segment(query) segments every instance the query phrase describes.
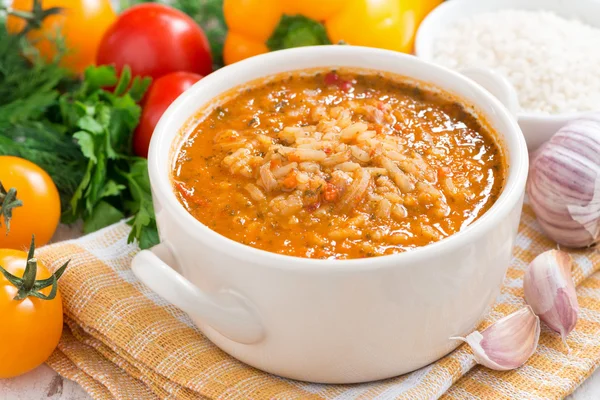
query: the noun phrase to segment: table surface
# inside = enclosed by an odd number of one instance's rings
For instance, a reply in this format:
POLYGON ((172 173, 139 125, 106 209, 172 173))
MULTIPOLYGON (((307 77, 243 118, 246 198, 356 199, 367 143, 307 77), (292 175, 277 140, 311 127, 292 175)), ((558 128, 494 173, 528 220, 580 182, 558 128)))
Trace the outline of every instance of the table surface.
MULTIPOLYGON (((16 378, 8 379, 0 379, 0 400, 41 400, 45 399, 58 400, 86 400, 91 398, 77 383, 61 377, 46 365, 42 365, 36 369, 26 374, 16 378)), ((570 400, 596 400, 600 398, 600 368, 578 388, 572 395, 567 398, 570 400)), ((72 227, 60 226, 52 241, 59 241, 78 236, 80 235, 81 226, 77 225, 72 227)))

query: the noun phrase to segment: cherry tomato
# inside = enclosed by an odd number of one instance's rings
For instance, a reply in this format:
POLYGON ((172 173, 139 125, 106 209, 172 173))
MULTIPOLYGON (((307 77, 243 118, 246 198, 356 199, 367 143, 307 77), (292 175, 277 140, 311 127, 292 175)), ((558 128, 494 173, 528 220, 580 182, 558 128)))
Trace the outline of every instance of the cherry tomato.
POLYGON ((0 156, 0 181, 7 191, 14 187, 17 192, 17 198, 21 200, 24 205, 13 209, 12 217, 10 223, 10 230, 7 234, 5 220, 0 227, 0 248, 9 248, 22 250, 27 248, 31 240, 32 234, 35 234, 37 245, 46 244, 52 237, 59 223, 61 211, 59 195, 57 189, 49 175, 34 163, 21 158, 9 156, 0 156))
POLYGON ((133 75, 149 76, 155 79, 172 72, 185 71, 206 75, 212 72, 212 60, 209 43, 204 33, 191 17, 169 6, 153 3, 145 3, 127 9, 108 30, 101 41, 96 58, 98 64, 114 64, 119 72, 126 64, 131 67, 133 75))
POLYGON ((176 72, 163 76, 153 82, 143 101, 140 122, 134 133, 133 140, 133 146, 135 154, 142 157, 147 157, 150 140, 156 125, 164 112, 175 99, 186 90, 201 79, 202 75, 186 72, 176 72))
MULTIPOLYGON (((49 357, 56 347, 62 334, 63 322, 62 297, 58 291, 53 299, 47 300, 29 296, 21 300, 14 300, 19 289, 2 274, 0 274, 0 315, 3 319, 0 328, 0 378, 8 378, 20 375, 29 371, 40 365, 49 357)), ((8 249, 0 249, 0 266, 13 275, 19 278, 23 277, 27 260, 27 252, 8 249)), ((51 273, 42 262, 38 261, 36 279, 45 279, 51 277, 51 273)), ((47 297, 52 290, 50 286, 39 291, 47 297)))
MULTIPOLYGON (((27 38, 31 41, 45 59, 50 60, 57 55, 57 47, 55 41, 49 40, 59 32, 64 40, 67 53, 61 60, 60 64, 76 73, 82 73, 87 66, 94 64, 98 46, 103 35, 108 28, 117 18, 109 0, 42 0, 42 7, 46 9, 54 7, 63 7, 63 12, 57 15, 48 16, 43 22, 40 29, 33 30, 27 34, 27 38)), ((19 33, 25 26, 25 20, 9 15, 6 22, 7 30, 11 33, 19 33)), ((11 7, 15 10, 28 12, 32 10, 33 0, 13 0, 11 7)))

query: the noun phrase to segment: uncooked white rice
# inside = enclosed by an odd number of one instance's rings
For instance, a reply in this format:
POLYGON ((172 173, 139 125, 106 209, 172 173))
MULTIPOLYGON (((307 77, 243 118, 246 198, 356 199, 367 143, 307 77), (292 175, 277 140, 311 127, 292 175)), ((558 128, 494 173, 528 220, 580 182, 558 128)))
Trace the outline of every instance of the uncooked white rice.
POLYGON ((434 50, 434 61, 452 68, 485 67, 494 69, 505 75, 516 88, 523 111, 551 114, 595 110, 600 110, 600 30, 573 19, 566 19, 548 11, 502 10, 498 12, 483 13, 460 20, 437 38, 434 50))

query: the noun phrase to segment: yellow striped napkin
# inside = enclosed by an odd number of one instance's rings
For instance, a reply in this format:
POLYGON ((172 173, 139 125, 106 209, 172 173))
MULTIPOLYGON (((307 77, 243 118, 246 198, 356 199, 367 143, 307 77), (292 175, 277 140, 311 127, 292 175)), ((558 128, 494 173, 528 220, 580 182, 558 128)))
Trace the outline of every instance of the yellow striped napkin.
MULTIPOLYGON (((259 371, 236 360, 218 349, 197 330, 187 315, 164 301, 136 280, 130 269, 130 261, 139 248, 126 244, 129 227, 123 222, 76 240, 51 245, 40 249, 38 256, 55 269, 68 259, 73 259, 60 284, 66 316, 65 331, 56 351, 48 361, 49 365, 63 376, 79 383, 96 399, 192 399, 199 398, 222 399, 431 399, 440 397, 450 399, 559 399, 569 394, 593 371, 600 361, 600 271, 600 256, 596 250, 571 251, 575 262, 573 274, 577 285, 581 310, 578 324, 567 340, 572 352, 567 354, 558 336, 544 327, 537 352, 522 368, 508 372, 497 372, 476 366, 468 347, 463 346, 439 361, 412 373, 383 381, 352 385, 322 385, 288 380, 259 371)), ((525 206, 512 264, 507 274, 503 292, 481 327, 523 306, 522 277, 526 266, 537 254, 556 246, 541 234, 530 207, 525 206)))

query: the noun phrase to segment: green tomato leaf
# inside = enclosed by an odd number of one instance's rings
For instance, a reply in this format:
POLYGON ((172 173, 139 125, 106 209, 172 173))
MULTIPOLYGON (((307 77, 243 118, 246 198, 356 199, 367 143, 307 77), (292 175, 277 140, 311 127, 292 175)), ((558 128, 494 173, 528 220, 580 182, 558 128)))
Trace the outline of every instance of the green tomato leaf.
POLYGON ((103 228, 119 221, 123 219, 125 216, 122 212, 110 204, 104 201, 100 201, 94 208, 90 216, 84 221, 84 233, 90 233, 103 228))
POLYGON ((331 44, 326 32, 325 27, 320 23, 301 15, 287 16, 289 15, 283 15, 273 33, 266 43, 268 47, 271 51, 297 47, 331 44))

